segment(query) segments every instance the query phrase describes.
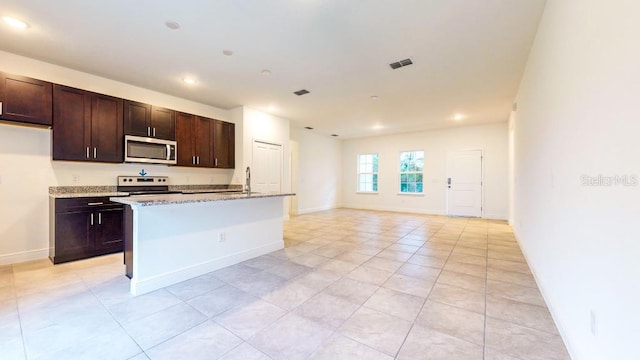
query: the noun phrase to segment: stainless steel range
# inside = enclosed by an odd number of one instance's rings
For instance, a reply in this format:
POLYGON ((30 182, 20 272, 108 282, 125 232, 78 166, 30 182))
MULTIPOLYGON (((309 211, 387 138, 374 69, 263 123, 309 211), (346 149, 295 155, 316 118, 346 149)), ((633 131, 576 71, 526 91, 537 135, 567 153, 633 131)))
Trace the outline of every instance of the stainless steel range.
POLYGON ((132 195, 154 195, 165 194, 182 193, 179 191, 169 191, 169 178, 165 176, 118 176, 117 181, 118 179, 117 192, 126 192, 132 195))

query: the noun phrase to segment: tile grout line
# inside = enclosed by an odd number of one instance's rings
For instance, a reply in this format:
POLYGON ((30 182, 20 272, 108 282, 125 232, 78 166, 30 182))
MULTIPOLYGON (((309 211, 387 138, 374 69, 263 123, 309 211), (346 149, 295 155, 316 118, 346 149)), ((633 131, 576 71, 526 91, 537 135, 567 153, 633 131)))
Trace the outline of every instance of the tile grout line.
POLYGON ((489 267, 488 265, 489 241, 488 226, 487 228, 486 241, 487 249, 485 257, 485 261, 486 265, 485 270, 485 279, 484 298, 485 302, 484 311, 484 315, 483 338, 483 360, 485 360, 486 356, 487 346, 487 320, 488 316, 487 311, 487 305, 488 283, 488 271, 489 267))
MULTIPOLYGON (((413 329, 416 324, 416 321, 422 311, 432 292, 437 283, 437 281, 442 273, 444 269, 444 264, 442 269, 441 267, 439 274, 433 282, 433 284, 422 305, 410 327, 394 357, 395 360, 398 357, 409 335, 413 329)), ((457 244, 462 233, 462 230, 456 239, 456 241, 445 261, 445 265, 451 255, 457 244)), ((442 227, 442 225, 437 232, 433 234, 435 235, 439 232, 442 227)), ((430 235, 428 240, 424 242, 426 244, 432 236, 430 235)))
POLYGON ((19 304, 18 299, 15 282, 15 272, 13 264, 11 264, 11 270, 12 280, 11 284, 13 292, 13 299, 15 303, 16 310, 20 327, 20 339, 21 337, 24 359, 28 359, 29 358, 26 347, 26 341, 22 322, 22 318, 19 304))

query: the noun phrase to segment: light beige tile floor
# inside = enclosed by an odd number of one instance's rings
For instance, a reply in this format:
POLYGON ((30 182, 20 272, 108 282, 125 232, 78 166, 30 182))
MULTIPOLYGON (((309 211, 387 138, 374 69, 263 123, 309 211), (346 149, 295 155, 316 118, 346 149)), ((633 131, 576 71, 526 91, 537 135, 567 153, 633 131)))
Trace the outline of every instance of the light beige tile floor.
POLYGON ((509 226, 506 222, 342 209, 294 217, 285 223, 285 249, 138 297, 129 295, 121 254, 54 266, 45 260, 0 267, 0 341, 3 359, 372 359, 569 359, 566 350, 509 226))

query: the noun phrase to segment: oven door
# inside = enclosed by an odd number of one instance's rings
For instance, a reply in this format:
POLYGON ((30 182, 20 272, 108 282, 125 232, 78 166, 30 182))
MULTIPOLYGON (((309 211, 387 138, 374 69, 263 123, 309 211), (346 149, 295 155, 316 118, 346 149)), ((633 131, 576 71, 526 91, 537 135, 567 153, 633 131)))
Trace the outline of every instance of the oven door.
POLYGON ((125 137, 125 162, 163 164, 176 164, 176 147, 177 143, 175 141, 127 135, 125 137))

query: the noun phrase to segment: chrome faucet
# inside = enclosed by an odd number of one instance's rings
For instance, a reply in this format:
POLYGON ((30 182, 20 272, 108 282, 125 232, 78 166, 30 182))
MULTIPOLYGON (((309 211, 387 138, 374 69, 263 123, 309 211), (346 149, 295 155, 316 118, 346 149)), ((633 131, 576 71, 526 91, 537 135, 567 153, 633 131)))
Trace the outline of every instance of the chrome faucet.
POLYGON ((249 165, 246 169, 246 175, 245 190, 249 196, 251 193, 251 173, 249 165))

